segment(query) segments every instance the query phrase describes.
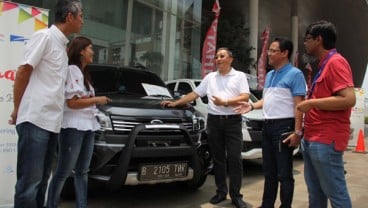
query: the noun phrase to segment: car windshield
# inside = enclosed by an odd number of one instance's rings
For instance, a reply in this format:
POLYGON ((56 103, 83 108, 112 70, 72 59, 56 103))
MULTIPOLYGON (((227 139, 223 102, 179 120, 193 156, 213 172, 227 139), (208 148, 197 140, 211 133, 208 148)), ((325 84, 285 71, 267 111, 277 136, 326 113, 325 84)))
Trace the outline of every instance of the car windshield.
POLYGON ((96 94, 131 94, 143 96, 147 96, 148 95, 142 84, 143 83, 154 85, 166 88, 166 87, 162 80, 156 75, 152 73, 147 71, 134 69, 130 68, 123 68, 119 67, 105 66, 94 65, 88 67, 91 76, 91 80, 92 84, 95 88, 96 94))

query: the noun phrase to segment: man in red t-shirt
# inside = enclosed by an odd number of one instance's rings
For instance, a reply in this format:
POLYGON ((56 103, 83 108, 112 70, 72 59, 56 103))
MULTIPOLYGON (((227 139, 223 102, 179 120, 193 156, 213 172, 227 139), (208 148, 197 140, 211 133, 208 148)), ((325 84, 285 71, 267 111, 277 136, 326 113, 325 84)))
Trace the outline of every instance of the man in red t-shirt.
POLYGON ((327 202, 330 200, 332 207, 352 208, 350 196, 348 192, 344 174, 343 151, 346 149, 350 133, 350 119, 351 109, 355 104, 356 100, 354 90, 354 86, 351 69, 347 60, 338 53, 335 48, 336 36, 336 31, 335 27, 332 23, 325 21, 318 21, 308 26, 304 42, 307 54, 311 55, 319 59, 318 71, 315 77, 308 95, 308 99, 298 104, 297 109, 305 113, 304 124, 304 137, 302 141, 302 147, 305 166, 304 173, 309 195, 309 207, 318 208, 327 208, 327 202))

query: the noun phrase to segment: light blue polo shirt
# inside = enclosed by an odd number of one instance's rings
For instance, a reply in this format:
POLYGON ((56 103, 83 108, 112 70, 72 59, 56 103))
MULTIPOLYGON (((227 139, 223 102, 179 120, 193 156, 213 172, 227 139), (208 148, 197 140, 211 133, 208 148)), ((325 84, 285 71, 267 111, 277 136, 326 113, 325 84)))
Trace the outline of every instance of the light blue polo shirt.
POLYGON ((298 68, 294 67, 289 63, 284 66, 278 70, 272 70, 266 74, 265 86, 263 92, 263 97, 264 101, 263 106, 263 112, 265 119, 272 119, 291 118, 295 118, 294 107, 294 103, 293 96, 306 96, 306 83, 305 78, 302 72, 298 68))

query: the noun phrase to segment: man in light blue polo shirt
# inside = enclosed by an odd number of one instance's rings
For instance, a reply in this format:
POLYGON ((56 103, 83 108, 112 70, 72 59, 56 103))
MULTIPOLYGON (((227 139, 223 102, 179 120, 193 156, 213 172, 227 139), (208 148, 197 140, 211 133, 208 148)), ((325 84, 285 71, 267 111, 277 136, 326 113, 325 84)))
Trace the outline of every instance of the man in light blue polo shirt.
POLYGON ((280 193, 281 207, 286 208, 291 208, 294 190, 293 165, 292 157, 294 148, 300 144, 302 133, 302 113, 296 109, 296 105, 303 100, 306 94, 306 83, 303 73, 289 62, 293 49, 293 45, 290 40, 283 38, 275 38, 270 45, 268 52, 269 63, 273 68, 266 76, 265 87, 263 91, 263 99, 253 104, 249 103, 241 103, 241 105, 235 108, 236 112, 242 113, 246 113, 254 109, 258 109, 263 108, 263 112, 265 120, 263 131, 262 147, 263 165, 263 171, 265 179, 263 196, 261 208, 273 208, 276 198, 278 190, 278 185, 280 182, 280 193))

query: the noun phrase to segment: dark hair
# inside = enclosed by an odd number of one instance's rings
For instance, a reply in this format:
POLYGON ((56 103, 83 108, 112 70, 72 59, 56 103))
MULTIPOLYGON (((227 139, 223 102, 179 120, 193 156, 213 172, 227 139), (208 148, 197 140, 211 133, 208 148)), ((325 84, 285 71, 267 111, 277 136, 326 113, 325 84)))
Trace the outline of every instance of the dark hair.
POLYGON ((64 23, 66 22, 66 18, 68 14, 68 13, 72 13, 75 18, 78 14, 78 12, 82 11, 82 3, 78 0, 58 0, 58 1, 55 7, 55 23, 64 23))
POLYGON ((293 52, 293 45, 292 41, 284 37, 278 37, 274 38, 272 42, 278 42, 279 44, 279 49, 282 51, 286 51, 287 49, 288 53, 288 59, 290 59, 293 52))
POLYGON ((82 60, 81 51, 83 50, 88 46, 92 44, 92 41, 89 39, 85 37, 81 37, 81 36, 73 39, 70 43, 67 51, 69 59, 68 64, 71 65, 77 65, 82 72, 84 77, 84 85, 88 91, 89 89, 90 91, 89 83, 90 85, 90 76, 88 72, 87 67, 84 68, 86 69, 82 69, 82 65, 81 58, 82 60))
POLYGON ((217 49, 216 52, 216 53, 220 51, 221 50, 225 50, 227 53, 229 57, 233 57, 233 53, 228 49, 230 48, 225 47, 221 47, 217 49))
POLYGON ((306 37, 308 34, 310 35, 314 38, 318 37, 316 36, 321 36, 323 40, 323 47, 328 50, 335 48, 335 44, 337 39, 336 33, 337 34, 335 25, 332 23, 324 20, 320 20, 318 21, 313 23, 308 26, 306 30, 306 37))

